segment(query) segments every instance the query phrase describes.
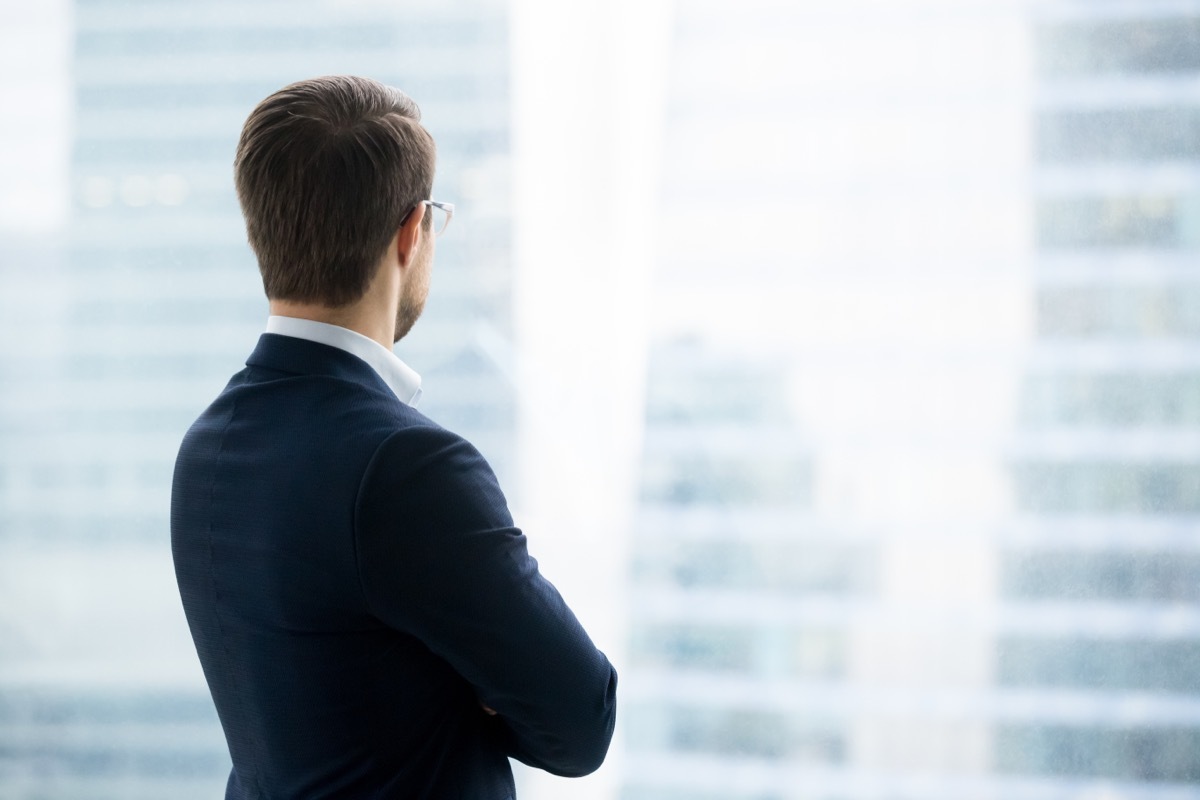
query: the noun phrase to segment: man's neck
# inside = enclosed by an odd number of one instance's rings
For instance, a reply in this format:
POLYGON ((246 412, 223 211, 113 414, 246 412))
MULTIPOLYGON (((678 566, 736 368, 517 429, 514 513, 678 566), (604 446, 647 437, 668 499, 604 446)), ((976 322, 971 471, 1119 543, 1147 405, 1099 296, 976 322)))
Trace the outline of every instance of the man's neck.
POLYGON ((390 350, 394 342, 395 325, 394 314, 389 322, 388 316, 378 313, 370 313, 370 307, 360 302, 341 307, 331 307, 317 304, 275 299, 271 299, 269 307, 271 315, 282 316, 310 320, 338 326, 354 331, 375 341, 390 350))

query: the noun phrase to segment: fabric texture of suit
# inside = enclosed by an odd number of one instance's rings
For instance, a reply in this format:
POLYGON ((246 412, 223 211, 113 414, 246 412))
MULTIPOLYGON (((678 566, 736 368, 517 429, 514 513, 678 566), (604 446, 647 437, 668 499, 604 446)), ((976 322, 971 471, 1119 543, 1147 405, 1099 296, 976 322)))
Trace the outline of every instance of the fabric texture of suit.
POLYGON ((366 362, 337 348, 292 337, 264 333, 248 362, 186 434, 176 463, 171 508, 172 549, 184 610, 234 761, 225 798, 461 798, 501 800, 515 796, 509 757, 562 776, 583 775, 599 767, 614 727, 616 674, 529 554, 488 464, 470 444, 401 402, 366 362))

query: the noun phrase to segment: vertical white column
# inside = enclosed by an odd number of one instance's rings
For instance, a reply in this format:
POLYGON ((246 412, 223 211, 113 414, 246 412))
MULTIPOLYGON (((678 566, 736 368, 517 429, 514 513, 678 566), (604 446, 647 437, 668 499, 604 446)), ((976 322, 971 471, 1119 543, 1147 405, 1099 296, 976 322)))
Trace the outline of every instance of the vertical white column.
MULTIPOLYGON (((519 365, 519 465, 521 506, 515 511, 545 572, 558 586, 599 645, 621 670, 625 641, 627 549, 643 411, 643 374, 648 280, 654 265, 660 141, 670 13, 667 0, 584 0, 568 3, 514 0, 512 8, 515 275, 516 329, 519 365)), ((617 737, 605 766, 593 776, 569 783, 532 771, 519 774, 522 798, 614 798, 619 784, 620 721, 617 737)))
POLYGON ((0 77, 4 99, 0 110, 0 232, 27 234, 57 229, 65 223, 69 204, 69 162, 71 97, 70 51, 71 46, 70 3, 66 0, 47 0, 35 3, 5 3, 0 6, 0 77))

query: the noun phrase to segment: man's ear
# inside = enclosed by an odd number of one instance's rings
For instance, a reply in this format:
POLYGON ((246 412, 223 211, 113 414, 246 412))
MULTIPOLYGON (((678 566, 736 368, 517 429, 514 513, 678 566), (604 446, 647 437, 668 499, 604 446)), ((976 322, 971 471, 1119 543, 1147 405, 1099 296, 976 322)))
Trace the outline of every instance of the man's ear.
POLYGON ((419 203, 408 216, 397 231, 396 243, 397 247, 397 257, 401 267, 407 266, 415 253, 422 233, 422 222, 426 212, 426 207, 425 203, 419 203))

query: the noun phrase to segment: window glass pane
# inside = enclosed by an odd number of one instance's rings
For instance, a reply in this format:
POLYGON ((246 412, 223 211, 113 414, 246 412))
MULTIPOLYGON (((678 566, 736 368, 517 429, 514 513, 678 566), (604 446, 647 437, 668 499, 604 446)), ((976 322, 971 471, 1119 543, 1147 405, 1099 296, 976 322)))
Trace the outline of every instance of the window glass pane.
POLYGON ((1021 638, 1000 640, 997 653, 998 683, 1008 686, 1059 687, 1063 689, 1097 689, 1113 691, 1132 691, 1190 693, 1200 680, 1199 643, 1188 640, 1137 640, 1041 639, 1021 638))
POLYGON ((398 352, 423 375, 422 412, 472 441, 492 464, 535 553, 621 672, 618 754, 595 775, 569 784, 518 770, 522 800, 736 800, 1193 799, 1200 778, 1200 274, 1192 258, 1200 244, 1200 10, 1182 2, 832 2, 544 3, 454 0, 432 4, 334 0, 179 2, 156 0, 0 0, 0 87, 0 494, 0 798, 209 798, 221 795, 230 760, 179 605, 169 554, 169 490, 181 434, 245 359, 267 312, 231 182, 240 124, 259 100, 291 80, 330 72, 368 74, 413 94, 439 147, 435 198, 458 206, 438 252, 429 307, 398 352))
POLYGON ((450 202, 469 198, 472 186, 488 186, 491 202, 466 204, 472 211, 440 261, 458 272, 442 303, 432 302, 422 323, 455 336, 431 336, 408 355, 433 387, 425 408, 433 417, 473 439, 506 484, 512 483, 516 410, 512 382, 472 337, 482 328, 511 337, 511 220, 506 201, 509 156, 507 7, 501 3, 456 3, 429 9, 372 4, 250 2, 209 4, 60 0, 44 4, 3 4, 0 48, 11 79, 0 80, 14 113, 0 115, 0 145, 21 157, 0 157, 0 417, 0 598, 0 753, 0 797, 210 798, 221 795, 229 769, 228 752, 182 616, 171 570, 167 513, 174 454, 188 425, 243 361, 262 327, 266 308, 232 187, 232 159, 241 122, 258 101, 287 82, 317 74, 358 72, 401 86, 418 98, 439 145, 438 191, 450 202), (10 211, 53 189, 55 202, 20 226, 10 211))
POLYGON ((1036 27, 1035 41, 1038 71, 1046 77, 1070 77, 1110 73, 1181 73, 1186 74, 1200 69, 1200 25, 1194 17, 1149 13, 1146 18, 1118 16, 1107 20, 1103 8, 1097 7, 1094 21, 1088 18, 1043 22, 1036 27))
POLYGON ((1021 389, 1021 420, 1028 427, 1044 427, 1056 425, 1099 426, 1117 429, 1156 426, 1192 428, 1200 421, 1200 376, 1184 373, 1097 373, 1027 374, 1021 389))
POLYGON ((1039 201, 1037 209, 1038 244, 1046 249, 1063 248, 1103 248, 1136 247, 1172 248, 1185 246, 1180 224, 1181 202, 1177 197, 1107 197, 1074 196, 1070 197, 1045 197, 1039 201))
POLYGON ((1145 108, 1093 111, 1055 111, 1038 114, 1036 140, 1039 159, 1045 163, 1113 161, 1147 161, 1177 159, 1195 159, 1200 153, 1200 109, 1186 108, 1145 108))
POLYGON ((1001 563, 1000 585, 1003 594, 1016 600, 1052 599, 1187 602, 1192 604, 1200 599, 1200 582, 1195 581, 1200 572, 1200 556, 1186 552, 1149 552, 1140 550, 1117 552, 1108 551, 1086 552, 1056 551, 1006 554, 1001 563))
POLYGON ((1192 783, 1200 778, 1194 754, 1200 743, 1200 730, 1171 727, 1155 728, 1140 727, 1118 730, 1082 727, 1052 726, 1039 727, 1003 726, 997 732, 997 768, 1000 772, 1027 775, 1056 775, 1065 773, 1080 778, 1099 778, 1122 781, 1192 783))
POLYGON ((1013 472, 1015 502, 1019 508, 1039 513, 1093 513, 1190 514, 1200 512, 1200 465, 1192 463, 1148 463, 1133 459, 1123 462, 1070 461, 1058 462, 1026 462, 1015 466, 1013 472))

